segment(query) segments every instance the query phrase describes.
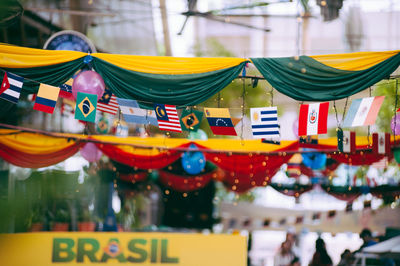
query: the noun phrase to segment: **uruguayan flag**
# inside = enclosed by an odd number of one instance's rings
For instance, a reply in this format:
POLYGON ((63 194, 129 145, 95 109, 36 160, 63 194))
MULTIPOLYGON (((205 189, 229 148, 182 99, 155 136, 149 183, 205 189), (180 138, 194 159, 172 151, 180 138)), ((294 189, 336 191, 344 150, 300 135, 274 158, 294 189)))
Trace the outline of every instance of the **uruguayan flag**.
POLYGON ((277 107, 263 107, 261 108, 251 108, 251 117, 252 133, 254 138, 275 139, 279 138, 280 134, 280 127, 278 123, 277 107))
POLYGON ((158 125, 157 124, 157 119, 154 110, 149 110, 141 109, 138 104, 137 101, 128 99, 117 98, 118 103, 124 118, 127 123, 146 124, 158 125))
POLYGON ((6 72, 4 76, 0 91, 0 98, 11 102, 17 104, 20 96, 20 92, 23 85, 24 78, 9 72, 6 72))

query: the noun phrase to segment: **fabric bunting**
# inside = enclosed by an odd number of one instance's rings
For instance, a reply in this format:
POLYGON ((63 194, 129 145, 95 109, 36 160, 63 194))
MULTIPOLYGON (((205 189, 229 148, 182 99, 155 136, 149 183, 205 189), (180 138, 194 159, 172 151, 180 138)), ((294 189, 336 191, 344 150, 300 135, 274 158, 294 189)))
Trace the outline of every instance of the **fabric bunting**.
POLYGON ((203 117, 203 112, 195 110, 190 110, 186 109, 182 111, 181 118, 181 128, 186 131, 197 131, 199 127, 203 117))
POLYGON ((24 78, 8 72, 5 72, 1 86, 0 91, 0 98, 6 100, 15 104, 17 104, 20 96, 20 92, 23 85, 24 78))
POLYGON ((103 112, 108 113, 112 115, 116 115, 118 111, 118 105, 116 97, 108 88, 106 88, 105 92, 99 100, 97 104, 97 110, 103 112))
POLYGON ((97 96, 98 95, 79 92, 78 91, 77 96, 75 112, 75 119, 82 120, 82 121, 95 122, 96 112, 97 100, 97 96))
POLYGON ((280 135, 280 128, 278 122, 278 118, 277 107, 264 107, 260 108, 250 108, 251 123, 253 138, 279 139, 280 135))
POLYGON ((181 129, 179 117, 177 113, 176 106, 171 105, 155 104, 154 103, 154 108, 157 118, 158 125, 160 130, 179 132, 179 133, 183 131, 181 129))
POLYGON ((376 119, 381 106, 385 97, 386 96, 379 96, 377 97, 371 97, 360 99, 353 100, 348 112, 345 118, 343 123, 343 127, 347 127, 366 126, 375 124, 376 119))
POLYGON ((212 131, 215 135, 228 135, 235 136, 237 135, 230 115, 229 110, 228 108, 204 108, 204 112, 209 124, 212 131))
POLYGON ((138 103, 134 100, 125 99, 119 98, 117 98, 117 101, 120 107, 122 113, 126 122, 128 123, 145 124, 157 125, 157 119, 154 111, 152 110, 147 110, 140 108, 138 103))
POLYGON ((328 116, 329 102, 324 103, 303 104, 300 106, 299 119, 298 136, 323 134, 327 133, 327 120, 328 116))
POLYGON ((35 103, 33 107, 34 110, 36 110, 52 114, 55 108, 60 90, 60 88, 44 84, 40 84, 39 90, 37 95, 35 98, 35 103))

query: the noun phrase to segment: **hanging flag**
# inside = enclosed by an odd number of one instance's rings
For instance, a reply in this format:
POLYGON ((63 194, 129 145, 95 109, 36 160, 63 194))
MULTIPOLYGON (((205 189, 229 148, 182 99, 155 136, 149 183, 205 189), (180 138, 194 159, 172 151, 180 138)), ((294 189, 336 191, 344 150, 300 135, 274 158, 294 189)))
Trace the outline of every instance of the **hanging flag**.
POLYGON ((304 216, 297 216, 296 219, 295 224, 302 224, 304 219, 304 216))
POLYGON ((91 122, 95 122, 96 112, 97 100, 97 96, 98 95, 79 92, 78 91, 77 96, 75 112, 75 119, 77 119, 83 121, 91 122))
POLYGON ((384 100, 385 96, 379 96, 377 97, 371 97, 353 100, 346 116, 343 123, 343 127, 347 127, 366 126, 375 124, 376 119, 381 106, 384 100))
POLYGON ((181 129, 179 117, 177 113, 176 106, 172 105, 156 104, 154 104, 154 108, 157 118, 158 125, 160 129, 161 130, 178 132, 182 132, 182 129, 181 129))
POLYGON ((372 149, 375 154, 387 154, 391 153, 390 140, 390 134, 388 133, 373 133, 372 137, 373 141, 372 149))
POLYGON ((323 103, 302 104, 300 107, 299 120, 299 125, 298 134, 299 136, 310 135, 327 134, 327 121, 329 105, 329 102, 325 102, 323 103))
POLYGON ((250 108, 251 122, 253 138, 275 139, 280 137, 280 127, 278 123, 277 107, 264 107, 260 108, 250 108))
POLYGON ((157 119, 154 111, 152 110, 148 110, 140 108, 139 105, 136 100, 117 98, 118 103, 124 118, 127 123, 144 124, 158 125, 157 124, 157 119))
POLYGON ((5 72, 0 90, 0 98, 11 102, 15 104, 17 104, 20 96, 20 92, 23 85, 24 78, 9 72, 5 72))
POLYGON ((181 115, 181 126, 183 130, 190 131, 197 131, 200 125, 203 115, 204 114, 200 111, 189 109, 184 109, 181 115))
POLYGON ((41 83, 37 94, 35 98, 35 103, 33 107, 34 110, 36 110, 52 114, 54 111, 56 105, 60 90, 60 88, 41 83))
POLYGON ((99 100, 97 104, 97 110, 103 112, 108 113, 112 115, 116 115, 118 111, 118 104, 116 98, 116 97, 111 91, 111 90, 106 88, 105 92, 99 100))
POLYGON ((336 215, 336 211, 334 210, 330 210, 329 212, 328 210, 327 218, 334 218, 336 215))
POLYGON ((353 208, 353 202, 347 202, 345 212, 348 213, 348 212, 352 212, 353 208))
POLYGON ((60 86, 59 85, 60 91, 59 95, 61 98, 65 98, 69 99, 73 97, 72 92, 72 88, 73 78, 70 78, 69 80, 60 86))
POLYGON ((348 131, 344 131, 341 129, 340 128, 337 132, 338 144, 338 150, 341 152, 347 153, 351 153, 355 152, 356 148, 356 133, 354 132, 348 131))
POLYGON ((316 135, 312 135, 314 136, 300 136, 299 139, 299 147, 314 147, 311 145, 318 145, 318 136, 316 135))
POLYGON ((229 109, 225 108, 204 108, 204 111, 209 124, 212 131, 215 135, 230 135, 235 136, 237 135, 233 124, 230 116, 229 109))

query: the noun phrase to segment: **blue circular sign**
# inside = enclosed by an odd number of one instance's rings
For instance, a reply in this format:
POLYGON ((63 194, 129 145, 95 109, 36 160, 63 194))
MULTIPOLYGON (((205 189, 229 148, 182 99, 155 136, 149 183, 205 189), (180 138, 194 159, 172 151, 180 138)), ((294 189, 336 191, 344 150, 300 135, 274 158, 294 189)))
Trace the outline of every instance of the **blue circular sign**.
POLYGON ((51 36, 46 42, 43 49, 54 50, 65 50, 78 51, 88 53, 93 53, 97 51, 91 41, 84 35, 82 33, 70 30, 64 30, 66 31, 61 31, 51 36))

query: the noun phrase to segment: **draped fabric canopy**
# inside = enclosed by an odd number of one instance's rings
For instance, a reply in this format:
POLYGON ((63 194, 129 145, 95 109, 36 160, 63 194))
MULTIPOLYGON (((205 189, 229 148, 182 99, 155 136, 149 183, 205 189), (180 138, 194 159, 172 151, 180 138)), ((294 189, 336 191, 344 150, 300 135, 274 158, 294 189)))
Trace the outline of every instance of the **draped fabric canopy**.
POLYGON ((392 51, 388 52, 365 52, 331 55, 290 57, 274 58, 250 58, 255 66, 272 86, 283 94, 300 101, 325 101, 336 100, 348 97, 365 89, 386 78, 398 68, 400 64, 400 51, 392 51))
MULTIPOLYGON (((26 78, 23 89, 27 93, 36 93, 40 82, 55 86, 60 86, 86 65, 92 68, 102 76, 106 84, 117 97, 139 100, 142 106, 150 108, 152 102, 177 105, 181 107, 199 104, 218 92, 235 79, 249 60, 244 58, 193 58, 123 55, 96 53, 89 55, 81 52, 71 51, 60 51, 26 48, 0 44, 0 69, 9 71, 26 78)), ((294 99, 304 101, 326 101, 344 98, 361 91, 381 80, 388 77, 400 64, 400 56, 399 51, 390 51, 386 52, 364 52, 344 54, 272 58, 252 58, 251 61, 271 85, 280 92, 294 99)))
POLYGON ((240 58, 191 58, 121 55, 95 53, 89 56, 85 53, 72 51, 59 51, 25 48, 6 45, 0 45, 0 68, 26 78, 23 89, 28 93, 36 93, 40 82, 55 86, 59 86, 65 82, 87 63, 104 78, 106 86, 110 88, 117 97, 139 100, 144 107, 151 107, 153 102, 182 106, 194 105, 204 101, 225 87, 236 77, 243 68, 247 60, 240 58))
MULTIPOLYGON (((280 145, 266 144, 262 143, 258 140, 248 140, 244 141, 232 139, 189 140, 160 137, 151 138, 103 136, 98 135, 88 136, 77 134, 49 133, 45 134, 6 129, 0 129, 0 157, 10 163, 21 167, 38 168, 56 164, 74 155, 87 142, 94 142, 101 151, 113 161, 128 166, 133 172, 122 172, 122 180, 140 181, 146 176, 143 170, 159 169, 160 175, 168 187, 169 182, 177 182, 179 190, 192 190, 205 186, 213 178, 224 182, 226 186, 235 191, 242 192, 256 186, 265 186, 269 184, 272 178, 283 164, 287 163, 294 154, 302 151, 298 141, 282 141, 280 145), (206 160, 219 168, 218 172, 212 171, 189 177, 190 181, 180 175, 173 172, 169 172, 167 168, 179 160, 184 152, 194 150, 189 146, 194 143, 199 151, 203 152, 206 160)), ((326 153, 332 162, 327 167, 327 171, 334 164, 336 168, 339 162, 354 165, 367 165, 380 160, 385 156, 373 154, 366 146, 368 142, 367 137, 356 137, 358 152, 351 154, 337 153, 337 138, 321 139, 319 145, 313 145, 314 150, 326 153)))

